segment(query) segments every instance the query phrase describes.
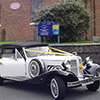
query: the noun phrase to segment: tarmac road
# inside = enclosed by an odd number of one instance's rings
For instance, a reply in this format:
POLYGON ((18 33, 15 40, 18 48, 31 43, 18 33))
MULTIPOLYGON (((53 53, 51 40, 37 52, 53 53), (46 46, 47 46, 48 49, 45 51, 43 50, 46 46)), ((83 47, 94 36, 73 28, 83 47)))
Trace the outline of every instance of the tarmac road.
MULTIPOLYGON (((51 95, 50 92, 49 86, 41 85, 35 85, 26 83, 10 82, 6 82, 4 85, 0 86, 0 100, 54 100, 51 95)), ((64 100, 100 100, 100 88, 98 91, 94 92, 92 92, 88 91, 86 87, 84 86, 85 87, 81 87, 72 89, 68 89, 67 91, 66 98, 65 96, 64 100)))

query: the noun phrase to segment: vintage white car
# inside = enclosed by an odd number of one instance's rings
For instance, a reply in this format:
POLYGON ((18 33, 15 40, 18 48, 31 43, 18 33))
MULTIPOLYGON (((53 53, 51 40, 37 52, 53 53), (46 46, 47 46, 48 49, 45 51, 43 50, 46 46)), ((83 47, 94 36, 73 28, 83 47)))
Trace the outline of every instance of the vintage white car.
POLYGON ((82 58, 76 55, 51 47, 48 46, 48 44, 42 44, 24 43, 14 43, 10 44, 6 44, 0 45, 0 85, 2 85, 5 79, 6 80, 7 79, 15 81, 22 81, 36 83, 41 83, 45 82, 50 84, 50 88, 51 92, 52 95, 55 99, 60 100, 64 97, 66 93, 66 89, 72 87, 76 87, 80 86, 85 85, 87 86, 88 90, 95 91, 99 88, 99 82, 100 78, 99 75, 100 69, 99 65, 93 63, 89 64, 87 60, 84 63, 84 67, 83 65, 82 58))

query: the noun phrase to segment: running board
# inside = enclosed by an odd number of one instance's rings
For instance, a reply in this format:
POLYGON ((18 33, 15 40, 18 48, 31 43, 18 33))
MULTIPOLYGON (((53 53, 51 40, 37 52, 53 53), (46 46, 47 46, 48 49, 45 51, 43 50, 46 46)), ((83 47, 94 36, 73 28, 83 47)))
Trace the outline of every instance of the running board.
POLYGON ((4 79, 16 81, 25 81, 31 79, 27 77, 3 77, 4 79))

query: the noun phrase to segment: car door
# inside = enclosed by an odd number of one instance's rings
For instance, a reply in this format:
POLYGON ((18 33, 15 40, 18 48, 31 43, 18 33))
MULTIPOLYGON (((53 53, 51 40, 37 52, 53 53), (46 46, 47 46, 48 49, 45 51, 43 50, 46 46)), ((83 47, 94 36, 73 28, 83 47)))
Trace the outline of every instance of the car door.
POLYGON ((11 53, 5 53, 3 54, 1 59, 0 60, 1 64, 0 65, 0 73, 2 77, 25 77, 25 61, 23 57, 21 55, 16 49, 14 53, 10 52, 11 53))

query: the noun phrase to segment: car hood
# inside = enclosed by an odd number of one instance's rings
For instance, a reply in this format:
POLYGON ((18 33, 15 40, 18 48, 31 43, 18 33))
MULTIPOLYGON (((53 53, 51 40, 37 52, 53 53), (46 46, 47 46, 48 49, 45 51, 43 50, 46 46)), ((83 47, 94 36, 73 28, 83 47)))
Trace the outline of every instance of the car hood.
POLYGON ((74 59, 78 58, 78 56, 77 56, 39 56, 38 58, 42 59, 43 60, 66 60, 69 59, 67 60, 74 59))
POLYGON ((69 60, 69 61, 74 60, 76 60, 80 58, 79 56, 57 56, 53 55, 50 55, 46 56, 40 56, 32 58, 29 60, 35 59, 39 59, 43 61, 46 65, 61 65, 64 61, 69 60))

